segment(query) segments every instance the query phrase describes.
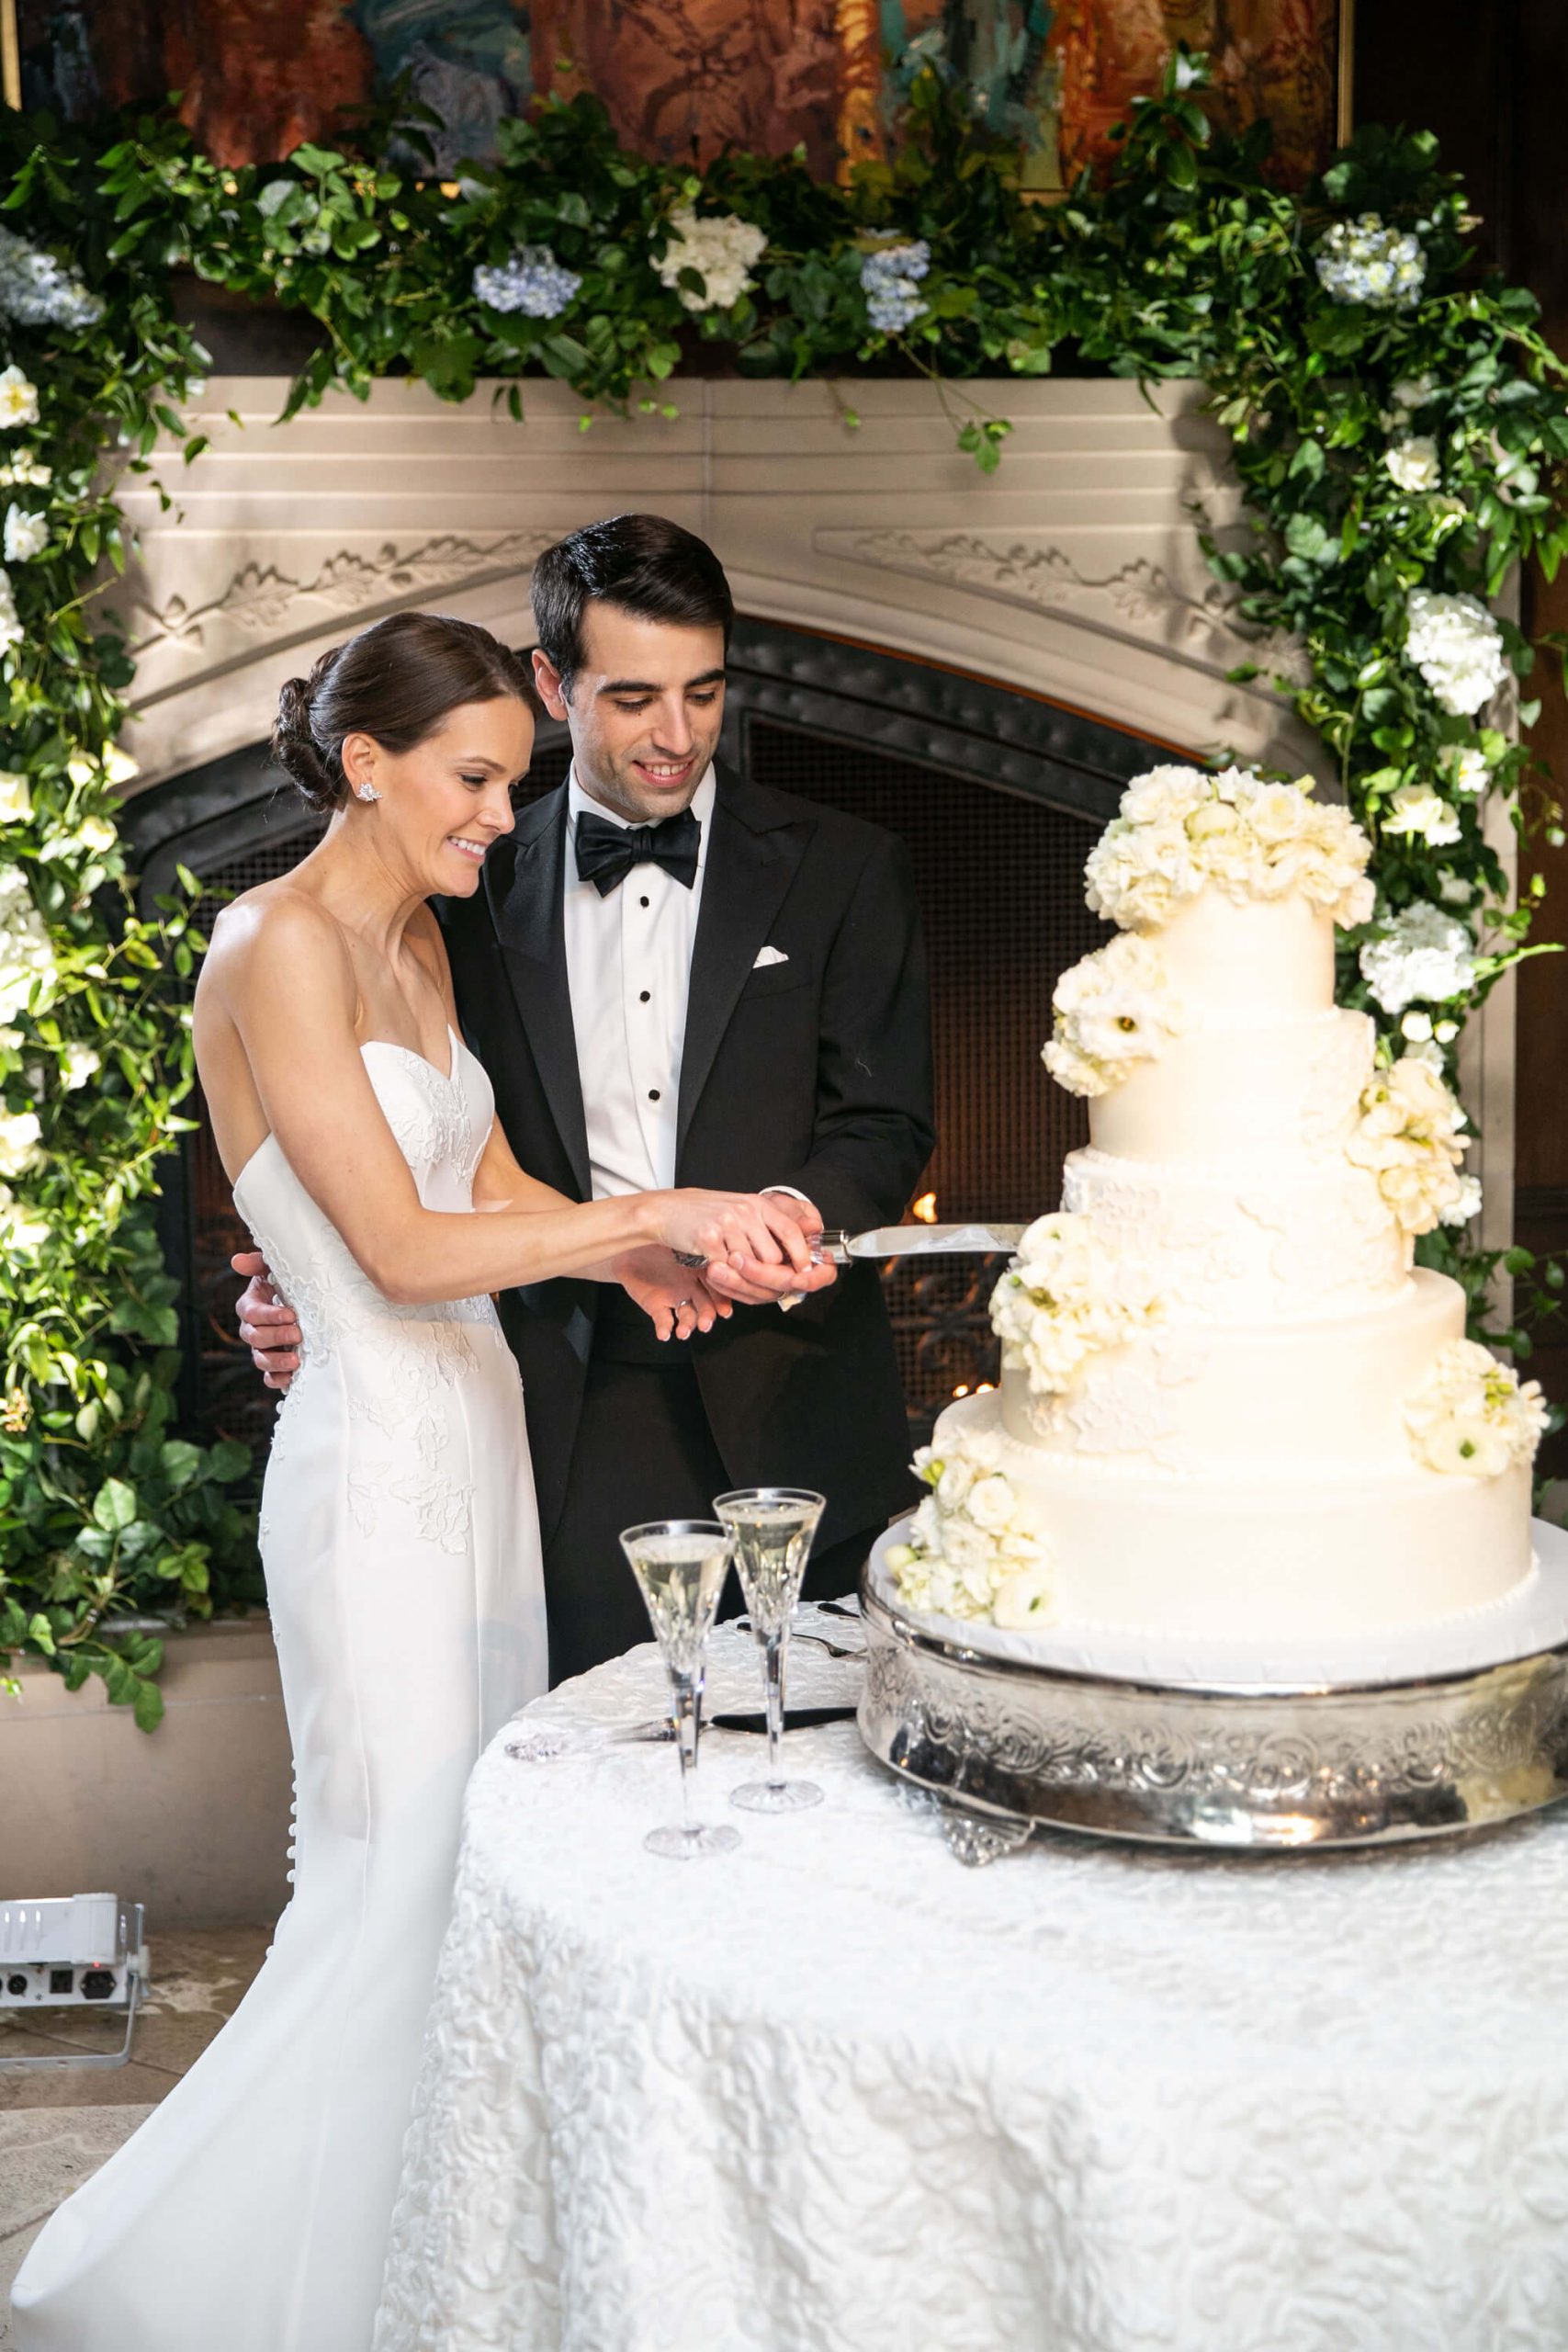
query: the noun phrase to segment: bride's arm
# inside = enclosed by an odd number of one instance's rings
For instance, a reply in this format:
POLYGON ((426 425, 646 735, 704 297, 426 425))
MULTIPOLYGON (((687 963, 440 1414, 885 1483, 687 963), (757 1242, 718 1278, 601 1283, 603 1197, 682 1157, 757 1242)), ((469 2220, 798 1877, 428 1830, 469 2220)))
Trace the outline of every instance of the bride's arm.
POLYGON ((725 1260, 805 1258, 804 1245, 761 1197, 713 1193, 647 1193, 580 1204, 565 1204, 543 1186, 533 1188, 537 1205, 513 1206, 481 1216, 426 1210, 373 1090, 354 1033, 356 995, 353 967, 337 926, 303 896, 280 898, 250 914, 241 952, 209 959, 209 970, 244 1049, 263 1113, 290 1167, 376 1286, 397 1304, 423 1304, 585 1272, 625 1251, 657 1242, 725 1260))

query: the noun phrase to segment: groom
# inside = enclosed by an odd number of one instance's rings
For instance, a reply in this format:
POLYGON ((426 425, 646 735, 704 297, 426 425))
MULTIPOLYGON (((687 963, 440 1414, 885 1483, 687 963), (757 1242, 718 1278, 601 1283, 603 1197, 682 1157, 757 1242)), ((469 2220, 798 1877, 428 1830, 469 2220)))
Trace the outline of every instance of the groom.
MULTIPOLYGON (((856 819, 715 768, 733 604, 722 566, 706 544, 663 517, 628 514, 573 533, 539 559, 533 583, 538 692, 571 734, 572 771, 488 854, 480 892, 440 908, 464 1031, 495 1086, 498 1115, 519 1164, 576 1200, 676 1184, 792 1194, 803 1227, 867 1228, 900 1218, 934 1141, 924 954, 907 854, 896 838, 856 819)), ((906 1419, 877 1268, 863 1262, 784 1314, 775 1298, 715 1266, 706 1280, 736 1302, 733 1316, 686 1343, 663 1342, 622 1290, 568 1279, 503 1295, 500 1315, 523 1375, 541 1521, 553 1679, 578 1673, 648 1636, 647 1616, 616 1541, 620 1529, 649 1518, 709 1516, 716 1493, 754 1482, 806 1485, 828 1498, 807 1589, 824 1595, 850 1589, 872 1541, 908 1493, 906 1419)), ((264 1369, 286 1372, 297 1335, 262 1314, 258 1289, 241 1300, 242 1329, 264 1369)))

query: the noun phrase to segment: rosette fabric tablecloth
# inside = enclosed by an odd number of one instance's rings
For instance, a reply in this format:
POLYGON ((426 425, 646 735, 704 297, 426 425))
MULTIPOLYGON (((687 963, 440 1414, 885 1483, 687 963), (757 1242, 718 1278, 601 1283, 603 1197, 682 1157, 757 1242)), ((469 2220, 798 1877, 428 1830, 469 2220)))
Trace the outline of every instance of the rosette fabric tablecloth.
MULTIPOLYGON (((1202 1857, 1047 1838, 979 1872, 953 1860, 932 1809, 867 1758, 851 1724, 791 1736, 790 1765, 827 1789, 818 1811, 766 1818, 728 1810, 727 1790, 760 1769, 761 1743, 736 1733, 705 1742, 703 1807, 741 1828, 739 1852, 688 1866, 644 1853, 643 1830, 677 1812, 676 1761, 669 1747, 606 1745, 587 1727, 655 1715, 666 1688, 651 1646, 537 1702, 524 1725, 566 1727, 558 1754, 520 1763, 493 1745, 472 1780, 458 1892, 407 2161, 376 2352, 1540 2352, 1568 2345, 1568 1817, 1561 1808, 1472 1842, 1333 1856, 1202 1857)), ((749 1637, 719 1629, 709 1705, 757 1704, 759 1670, 749 1637)), ((803 1703, 852 1696, 856 1668, 802 1645, 791 1696, 803 1703)), ((857 1629, 807 1612, 836 1642, 857 1629)))

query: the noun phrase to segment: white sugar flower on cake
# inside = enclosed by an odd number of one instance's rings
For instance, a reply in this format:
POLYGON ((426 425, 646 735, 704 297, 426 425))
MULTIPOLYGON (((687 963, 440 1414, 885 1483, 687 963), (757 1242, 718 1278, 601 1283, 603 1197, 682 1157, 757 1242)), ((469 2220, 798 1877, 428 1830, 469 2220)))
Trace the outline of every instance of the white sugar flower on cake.
POLYGON ((1407 1053, 1387 1069, 1377 1070, 1361 1095, 1356 1125, 1345 1148, 1350 1161, 1372 1172, 1383 1199, 1406 1234, 1418 1235, 1431 1230, 1468 1200, 1468 1186, 1459 1166, 1468 1144, 1461 1133, 1467 1116, 1438 1070, 1420 1053, 1407 1053))
POLYGON ((1413 1453, 1431 1470, 1477 1478, 1490 1477, 1531 1460, 1547 1426, 1547 1412, 1539 1382, 1521 1384, 1517 1374, 1477 1343, 1462 1340, 1451 1342, 1438 1357, 1430 1374, 1406 1403, 1404 1418, 1413 1453))
POLYGON ((1060 1211, 1039 1218, 1026 1230, 1013 1263, 996 1284, 989 1306, 993 1328, 1002 1341, 1004 1367, 1024 1370, 1033 1396, 1056 1395, 1066 1390, 1089 1357, 1118 1346, 1162 1319, 1165 1308, 1142 1264, 1101 1230, 1089 1215, 1060 1211))
POLYGON ((1152 944, 1136 933, 1125 932, 1063 974, 1054 993, 1055 1029, 1042 1054, 1047 1069, 1068 1091, 1086 1096, 1098 1096, 1125 1079, 1139 1062, 1158 1058, 1168 1040, 1182 1032, 1182 1008, 1169 991, 1163 964, 1152 944))
POLYGON ((1182 904, 1212 883, 1235 900, 1277 899, 1295 891, 1346 927, 1370 919, 1375 897, 1365 874, 1371 845, 1347 809, 1313 799, 1311 777, 1293 784, 1272 783, 1235 766, 1214 774, 1172 764, 1151 771, 1128 785, 1116 817, 1090 854, 1085 869, 1089 909, 1131 930, 1156 929, 1182 904))
POLYGON ((1025 1630, 1046 1622, 1052 1613, 1053 1589, 1049 1549, 1038 1505, 1001 1471, 1003 1442, 995 1431, 961 1430, 940 1446, 920 1447, 914 1459, 914 1472, 931 1490, 916 1513, 908 1543, 889 1547, 885 1560, 898 1593, 912 1608, 962 1619, 988 1619, 1005 1630, 1025 1630))

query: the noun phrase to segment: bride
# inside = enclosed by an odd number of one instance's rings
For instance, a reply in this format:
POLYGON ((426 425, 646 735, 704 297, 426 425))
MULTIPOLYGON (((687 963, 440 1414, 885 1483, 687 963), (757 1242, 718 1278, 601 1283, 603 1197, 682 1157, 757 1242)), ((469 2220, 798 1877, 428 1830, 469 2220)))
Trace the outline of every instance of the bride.
POLYGON ((233 1198, 303 1328, 303 1363, 281 1409, 264 1488, 260 1539, 296 1770, 296 1887, 263 1969, 230 2025, 132 2139, 52 2217, 29 2252, 13 2291, 19 2352, 362 2352, 369 2346, 421 2036, 450 1902, 464 1784, 481 1746, 547 1679, 540 1555, 521 1390, 489 1294, 569 1274, 622 1283, 671 1340, 729 1312, 671 1252, 720 1261, 765 1286, 815 1287, 798 1221, 769 1198, 680 1190, 571 1204, 523 1173, 494 1125, 488 1078, 458 1037, 444 949, 428 898, 473 893, 487 849, 513 825, 510 792, 527 771, 534 727, 522 663, 484 630, 457 619, 407 613, 369 628, 284 688, 274 749, 310 805, 332 815, 323 841, 290 875, 244 894, 220 915, 196 998, 195 1043, 201 1080, 233 1198))

